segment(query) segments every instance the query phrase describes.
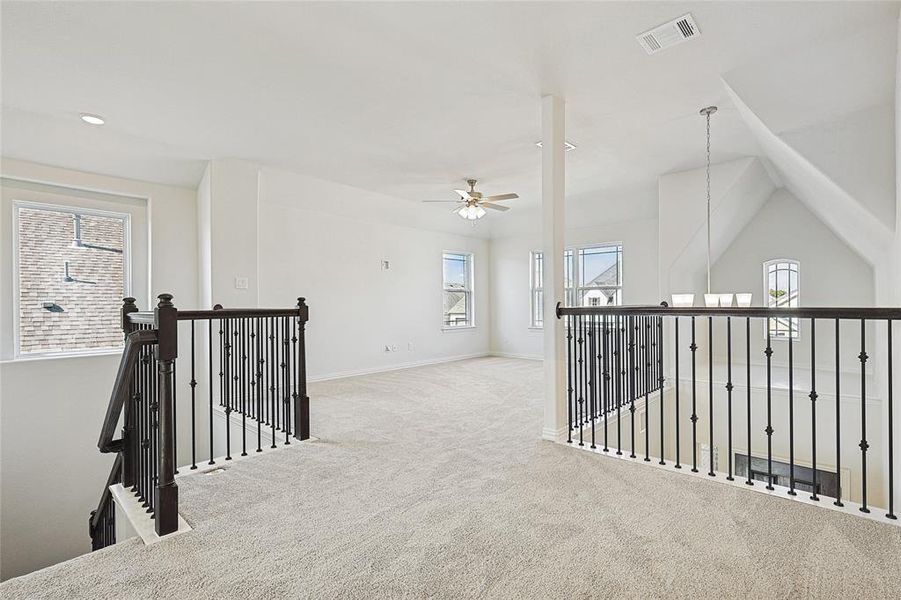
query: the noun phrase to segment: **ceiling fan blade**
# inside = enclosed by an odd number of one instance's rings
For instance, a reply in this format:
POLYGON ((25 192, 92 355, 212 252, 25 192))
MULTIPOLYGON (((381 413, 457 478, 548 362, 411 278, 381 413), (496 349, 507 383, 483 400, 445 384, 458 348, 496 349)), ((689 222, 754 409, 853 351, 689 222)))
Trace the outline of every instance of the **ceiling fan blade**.
POLYGON ((479 205, 488 209, 502 211, 506 211, 510 209, 510 207, 494 204, 483 202, 479 205))
POLYGON ((483 196, 483 200, 490 201, 510 200, 518 198, 518 194, 514 193, 509 193, 507 194, 503 194, 484 197, 483 196))
POLYGON ((421 202, 430 203, 459 203, 463 201, 459 200, 425 200, 421 202))
POLYGON ((467 200, 471 197, 470 196, 468 192, 463 190, 455 189, 454 191, 459 195, 460 195, 463 200, 467 200))

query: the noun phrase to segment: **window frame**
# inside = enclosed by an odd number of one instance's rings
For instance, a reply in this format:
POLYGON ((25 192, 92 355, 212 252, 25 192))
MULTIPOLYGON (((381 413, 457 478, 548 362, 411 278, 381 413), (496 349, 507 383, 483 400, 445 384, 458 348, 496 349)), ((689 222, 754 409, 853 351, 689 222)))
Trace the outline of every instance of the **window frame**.
MULTIPOLYGON (((596 289, 614 289, 619 291, 619 301, 616 305, 622 305, 624 289, 623 267, 624 261, 623 243, 619 241, 569 246, 564 248, 563 266, 564 272, 564 306, 576 306, 576 299, 581 299, 581 294, 585 291, 596 289), (582 274, 580 266, 580 259, 586 251, 604 248, 616 248, 618 265, 618 286, 586 286, 582 280, 582 274)), ((535 302, 536 290, 544 293, 544 286, 536 287, 535 282, 535 257, 541 257, 543 263, 543 250, 531 250, 529 263, 530 275, 530 321, 529 328, 537 330, 543 329, 543 320, 541 325, 537 325, 535 320, 536 310, 535 302)), ((542 267, 542 278, 544 272, 542 267)))
POLYGON ((442 308, 441 327, 442 331, 454 331, 472 329, 476 328, 475 316, 474 253, 470 252, 446 250, 442 252, 441 259, 442 299, 442 308), (444 318, 444 310, 443 306, 444 294, 448 292, 461 292, 467 295, 466 310, 466 325, 451 325, 447 324, 444 318), (444 277, 444 260, 449 256, 464 257, 466 271, 464 281, 465 286, 462 290, 459 288, 447 288, 447 283, 444 277))
POLYGON ((123 224, 123 297, 132 296, 132 225, 130 213, 85 207, 74 203, 70 205, 17 199, 13 198, 10 204, 12 211, 11 225, 12 229, 12 247, 11 251, 12 265, 12 320, 13 356, 14 360, 101 355, 121 352, 122 344, 109 347, 86 348, 49 352, 22 352, 21 341, 20 251, 19 240, 20 209, 42 210, 73 215, 82 215, 121 219, 123 224))
MULTIPOLYGON (((786 308, 795 308, 800 307, 801 273, 801 265, 799 260, 786 258, 775 258, 764 261, 762 265, 763 285, 764 296, 767 308, 776 308, 779 304, 771 304, 771 297, 769 291, 769 282, 770 268, 775 267, 776 273, 780 271, 778 265, 784 263, 795 267, 797 286, 794 299, 795 307, 790 304, 786 308)), ((763 334, 764 340, 790 340, 796 342, 801 340, 801 320, 797 318, 789 318, 789 326, 792 334, 779 334, 777 330, 771 329, 772 318, 767 318, 764 322, 763 334)), ((791 287, 789 284, 789 302, 792 303, 791 292, 791 287)), ((791 266, 787 271, 791 272, 791 266)))

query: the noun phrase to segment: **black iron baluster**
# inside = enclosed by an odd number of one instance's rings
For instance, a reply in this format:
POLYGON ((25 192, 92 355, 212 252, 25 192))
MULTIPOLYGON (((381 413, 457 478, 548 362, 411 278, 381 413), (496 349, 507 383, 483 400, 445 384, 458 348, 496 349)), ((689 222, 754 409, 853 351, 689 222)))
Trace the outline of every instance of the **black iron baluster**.
MULTIPOLYGON (((772 387, 771 364, 771 359, 773 352, 771 344, 771 337, 770 322, 768 319, 767 326, 767 345, 765 350, 766 360, 767 382, 767 426, 765 430, 768 445, 767 454, 768 473, 766 489, 771 490, 775 489, 772 485, 773 478, 772 471, 772 434, 774 431, 772 427, 771 415, 772 411, 772 387)), ((749 469, 751 463, 749 458, 749 469)))
POLYGON ((691 316, 691 343, 690 347, 691 355, 692 393, 692 413, 691 417, 692 427, 692 467, 691 472, 698 473, 697 464, 697 424, 698 418, 696 410, 696 353, 697 349, 696 340, 696 324, 695 317, 691 316))
POLYGON ((232 359, 231 338, 231 321, 226 320, 224 326, 224 365, 223 369, 224 375, 223 379, 224 407, 226 426, 226 461, 232 460, 231 452, 231 441, 230 430, 231 420, 230 415, 232 411, 231 384, 231 376, 230 367, 232 359))
POLYGON ((732 393, 734 388, 732 378, 732 338, 731 317, 727 317, 727 383, 725 388, 727 392, 727 419, 728 423, 727 442, 727 458, 728 468, 727 481, 734 481, 733 472, 733 418, 732 393))
POLYGON ((836 498, 833 504, 840 507, 845 505, 841 502, 842 497, 841 476, 841 451, 840 434, 841 430, 840 421, 841 390, 840 385, 840 319, 835 319, 834 325, 835 327, 835 406, 836 428, 836 486, 837 490, 836 494, 836 498))
POLYGON ((157 420, 158 422, 158 413, 159 393, 158 367, 155 358, 155 352, 151 352, 150 370, 151 392, 150 414, 149 449, 149 464, 150 478, 148 488, 149 512, 154 512, 155 508, 155 496, 154 491, 156 487, 158 474, 157 471, 158 431, 157 420))
POLYGON ((664 374, 664 362, 663 316, 656 317, 657 329, 657 367, 659 391, 660 425, 660 450, 659 465, 665 465, 664 422, 664 385, 665 381, 664 374))
POLYGON ((596 358, 596 320, 594 315, 589 315, 589 381, 588 379, 590 403, 589 416, 591 424, 591 449, 596 449, 595 423, 596 415, 596 402, 595 398, 597 393, 595 372, 597 367, 596 358))
MULTIPOLYGON (((299 406, 298 368, 298 350, 297 346, 298 336, 298 332, 297 334, 299 318, 292 318, 290 322, 292 335, 291 341, 292 345, 292 359, 290 362, 292 366, 293 380, 292 396, 293 402, 294 417, 295 423, 298 419, 299 406)), ((294 430, 295 435, 298 434, 296 426, 294 430)))
POLYGON ((635 458, 635 398, 637 393, 636 386, 637 383, 636 378, 637 362, 635 356, 635 344, 638 331, 638 327, 634 316, 629 316, 629 344, 628 349, 629 353, 628 357, 629 367, 629 379, 628 383, 629 387, 630 415, 630 423, 631 431, 630 435, 631 443, 631 449, 630 458, 635 458))
POLYGON ((145 421, 146 386, 144 358, 147 348, 143 346, 139 352, 138 362, 135 367, 135 371, 137 379, 137 389, 135 409, 136 423, 136 434, 134 442, 135 481, 133 487, 143 501, 144 495, 144 455, 145 421))
POLYGON ((240 379, 241 350, 240 335, 240 329, 241 321, 236 318, 231 324, 231 334, 232 338, 231 357, 230 371, 231 389, 231 410, 241 412, 240 379))
MULTIPOLYGON (((811 432, 812 450, 812 488, 813 492, 809 499, 815 501, 819 501, 817 490, 818 483, 817 472, 816 443, 816 403, 818 396, 816 389, 816 356, 815 352, 816 344, 816 320, 811 317, 811 391, 809 395, 811 403, 811 424, 812 428, 811 432)), ((789 337, 789 345, 793 343, 792 337, 789 337)), ((789 319, 790 323, 793 320, 789 319)))
POLYGON ((209 438, 210 456, 208 464, 215 465, 214 454, 214 388, 213 383, 214 379, 213 360, 213 319, 208 320, 208 383, 209 405, 209 438))
POLYGON ((868 358, 865 348, 866 333, 865 328, 866 323, 865 319, 861 319, 861 351, 858 357, 861 365, 861 441, 858 447, 861 449, 862 477, 862 499, 860 511, 866 513, 871 512, 867 506, 867 465, 866 454, 869 446, 866 437, 866 362, 868 358))
POLYGON ((608 435, 608 419, 610 410, 609 405, 611 392, 610 385, 610 359, 609 320, 607 315, 603 315, 602 320, 602 325, 603 329, 602 334, 603 356, 603 378, 602 382, 603 386, 603 413, 604 435, 604 452, 609 452, 608 435))
POLYGON ((617 314, 616 321, 616 338, 615 340, 616 348, 615 352, 616 356, 616 391, 617 425, 617 455, 622 455, 621 424, 622 394, 623 396, 623 363, 622 350, 623 336, 622 317, 617 314))
POLYGON ((894 520, 898 519, 894 512, 894 461, 893 438, 894 421, 893 420, 893 378, 892 374, 893 368, 892 335, 892 319, 887 319, 887 407, 888 413, 887 417, 888 435, 888 512, 885 517, 894 520))
POLYGON ((754 485, 752 478, 752 448, 751 425, 752 416, 751 411, 751 339, 750 316, 746 320, 746 380, 747 402, 747 420, 746 424, 747 430, 747 479, 745 483, 750 486, 754 485))
POLYGON ((679 318, 677 315, 674 319, 674 364, 675 368, 674 375, 675 401, 675 469, 682 469, 680 461, 680 380, 679 363, 679 350, 680 346, 679 337, 679 318))
POLYGON ((644 327, 644 341, 642 353, 645 360, 645 369, 643 374, 644 386, 645 412, 645 454, 644 461, 650 462, 649 451, 649 441, 650 437, 649 422, 649 402, 652 372, 651 355, 650 317, 643 317, 644 327))
POLYGON ((196 458, 196 389, 197 383, 195 369, 195 321, 191 319, 191 378, 189 383, 191 390, 191 428, 192 450, 192 461, 191 470, 197 469, 196 458))
POLYGON ((241 358, 240 379, 239 383, 242 420, 242 451, 241 456, 247 456, 247 426, 246 422, 247 416, 247 350, 246 338, 247 334, 246 327, 246 319, 242 318, 239 323, 240 333, 240 346, 241 358))
POLYGON ((289 323, 287 317, 282 317, 282 343, 283 353, 282 360, 283 368, 282 366, 284 385, 282 394, 283 400, 283 420, 282 427, 285 434, 285 445, 290 445, 290 372, 288 368, 290 361, 290 344, 288 332, 289 323))
POLYGON ((262 349, 263 338, 262 329, 262 318, 255 318, 256 359, 255 366, 256 371, 255 386, 256 408, 257 447, 256 452, 262 452, 261 440, 263 404, 263 396, 264 392, 263 381, 264 360, 262 349))
POLYGON ((572 444, 572 433, 574 420, 573 399, 573 365, 574 361, 573 342, 573 332, 572 332, 575 316, 569 315, 566 320, 566 325, 567 329, 566 334, 567 373, 567 395, 568 399, 567 403, 568 411, 568 433, 567 442, 572 444))
POLYGON ((788 391, 789 397, 789 488, 788 494, 793 496, 796 495, 795 486, 794 436, 794 405, 793 364, 793 318, 789 318, 788 357, 789 373, 788 371, 789 383, 789 387, 788 391))
POLYGON ((263 318, 263 333, 264 371, 263 375, 264 393, 264 424, 268 427, 270 424, 270 408, 271 404, 270 400, 271 394, 270 388, 271 384, 270 351, 271 344, 270 333, 270 318, 263 318))
POLYGON ((708 377, 709 411, 708 419, 709 431, 709 468, 708 475, 715 478, 714 461, 714 391, 713 380, 714 376, 713 369, 713 318, 708 316, 708 377))
POLYGON ((584 446, 583 434, 584 416, 583 410, 584 406, 584 369, 583 364, 584 350, 583 346, 584 340, 584 318, 580 315, 577 321, 577 342, 578 346, 577 353, 577 369, 576 373, 577 389, 577 422, 579 438, 579 446, 584 446))
POLYGON ((277 385, 277 347, 275 338, 276 330, 276 320, 273 316, 270 320, 270 362, 270 403, 271 449, 277 448, 276 439, 277 409, 276 405, 277 385))

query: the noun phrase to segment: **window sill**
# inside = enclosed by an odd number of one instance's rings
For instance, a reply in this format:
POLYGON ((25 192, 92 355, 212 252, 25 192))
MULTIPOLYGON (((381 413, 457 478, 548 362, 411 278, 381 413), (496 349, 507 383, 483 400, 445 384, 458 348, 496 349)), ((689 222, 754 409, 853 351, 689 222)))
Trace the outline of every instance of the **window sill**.
POLYGON ((537 332, 541 332, 545 329, 542 327, 534 326, 530 326, 527 328, 531 331, 537 332))
POLYGON ((63 353, 49 354, 22 355, 7 359, 0 360, 0 364, 20 363, 42 361, 108 356, 122 356, 123 347, 115 348, 100 349, 95 351, 89 350, 63 353))
POLYGON ((477 329, 475 325, 467 325, 469 326, 441 327, 442 332, 464 331, 477 329))

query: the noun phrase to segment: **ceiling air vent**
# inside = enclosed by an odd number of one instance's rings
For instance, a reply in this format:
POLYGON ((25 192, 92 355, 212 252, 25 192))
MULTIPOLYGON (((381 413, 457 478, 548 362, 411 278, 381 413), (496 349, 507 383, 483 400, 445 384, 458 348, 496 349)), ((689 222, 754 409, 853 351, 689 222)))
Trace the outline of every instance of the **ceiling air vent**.
POLYGON ((700 36, 700 31, 691 14, 687 14, 636 36, 639 43, 649 55, 653 54, 683 42, 700 36))

